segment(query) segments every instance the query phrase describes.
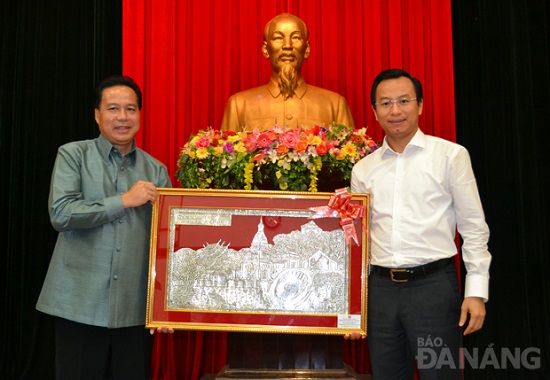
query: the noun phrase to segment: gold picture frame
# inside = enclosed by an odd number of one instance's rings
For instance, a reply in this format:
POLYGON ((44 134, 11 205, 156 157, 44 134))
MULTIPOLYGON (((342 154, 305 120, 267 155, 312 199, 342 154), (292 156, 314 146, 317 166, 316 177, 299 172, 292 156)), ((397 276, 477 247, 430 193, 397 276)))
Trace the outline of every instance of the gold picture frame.
POLYGON ((181 189, 159 189, 159 196, 153 207, 146 322, 148 328, 167 326, 175 329, 225 331, 293 333, 344 335, 353 332, 367 334, 367 315, 369 244, 369 194, 363 194, 266 191, 181 189))

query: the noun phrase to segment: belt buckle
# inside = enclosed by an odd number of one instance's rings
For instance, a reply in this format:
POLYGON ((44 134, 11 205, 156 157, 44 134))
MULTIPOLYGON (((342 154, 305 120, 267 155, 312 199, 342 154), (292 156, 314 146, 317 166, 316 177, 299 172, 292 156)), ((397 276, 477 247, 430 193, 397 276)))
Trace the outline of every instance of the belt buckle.
POLYGON ((407 271, 407 269, 397 268, 395 269, 390 269, 390 277, 393 282, 401 283, 408 282, 408 279, 399 280, 394 277, 394 273, 402 273, 407 271))

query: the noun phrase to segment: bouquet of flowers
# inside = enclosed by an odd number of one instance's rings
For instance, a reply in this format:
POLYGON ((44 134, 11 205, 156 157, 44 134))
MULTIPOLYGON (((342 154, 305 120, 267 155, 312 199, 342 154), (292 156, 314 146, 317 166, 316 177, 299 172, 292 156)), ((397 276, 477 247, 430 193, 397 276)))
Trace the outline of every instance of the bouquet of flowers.
POLYGON ((182 149, 178 162, 177 178, 184 188, 254 189, 264 189, 294 191, 332 191, 336 188, 349 185, 353 165, 360 159, 378 148, 377 144, 366 134, 366 128, 356 129, 340 124, 333 123, 326 128, 317 126, 308 128, 291 129, 275 125, 272 129, 264 131, 255 130, 251 132, 220 131, 212 129, 204 130, 192 136, 182 149), (339 180, 338 184, 330 185, 334 179, 339 180))

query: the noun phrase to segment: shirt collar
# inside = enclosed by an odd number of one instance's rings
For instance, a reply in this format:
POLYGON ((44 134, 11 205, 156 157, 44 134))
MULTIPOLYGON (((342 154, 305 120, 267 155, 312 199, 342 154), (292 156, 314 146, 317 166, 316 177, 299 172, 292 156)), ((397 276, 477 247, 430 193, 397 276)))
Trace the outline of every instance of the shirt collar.
MULTIPOLYGON (((112 150, 117 149, 101 134, 100 134, 98 139, 98 143, 99 149, 103 158, 107 159, 109 156, 112 150)), ((132 157, 133 159, 135 156, 136 146, 135 139, 132 143, 132 147, 130 151, 127 155, 128 157, 132 157)))
MULTIPOLYGON (((418 128, 415 134, 411 140, 407 145, 405 148, 404 153, 411 146, 415 146, 419 148, 424 148, 426 144, 426 135, 418 128)), ((385 136, 384 138, 382 147, 380 148, 381 152, 382 156, 383 155, 390 152, 394 154, 396 154, 390 147, 387 141, 387 137, 385 136)))
MULTIPOLYGON (((268 89, 273 98, 277 98, 281 93, 279 86, 277 82, 274 78, 271 78, 267 86, 268 89)), ((307 90, 307 84, 303 78, 299 78, 298 85, 295 91, 295 96, 300 99, 304 96, 307 90)))
POLYGON ((426 137, 424 133, 418 128, 415 134, 409 143, 406 149, 410 146, 416 146, 420 148, 424 148, 426 144, 426 137))

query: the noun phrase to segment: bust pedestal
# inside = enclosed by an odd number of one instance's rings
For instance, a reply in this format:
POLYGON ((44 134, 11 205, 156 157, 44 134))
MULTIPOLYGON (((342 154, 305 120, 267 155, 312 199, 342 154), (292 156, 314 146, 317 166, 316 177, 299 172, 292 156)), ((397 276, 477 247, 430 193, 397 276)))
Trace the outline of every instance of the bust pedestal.
POLYGON ((228 364, 216 378, 221 380, 238 379, 346 379, 358 379, 357 374, 348 366, 343 363, 342 356, 342 337, 325 335, 278 334, 258 333, 229 333, 228 364))

